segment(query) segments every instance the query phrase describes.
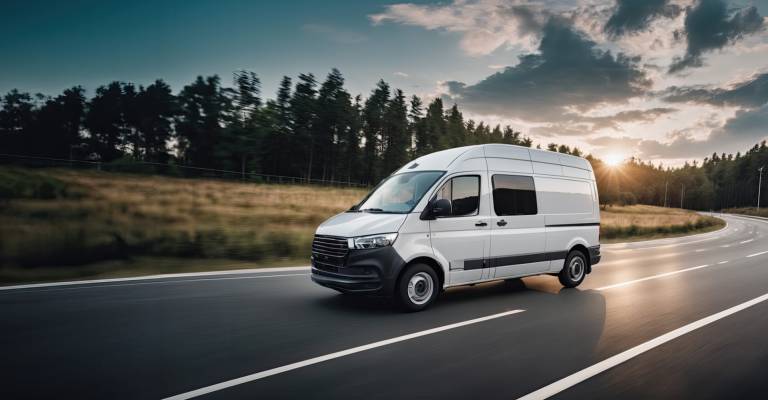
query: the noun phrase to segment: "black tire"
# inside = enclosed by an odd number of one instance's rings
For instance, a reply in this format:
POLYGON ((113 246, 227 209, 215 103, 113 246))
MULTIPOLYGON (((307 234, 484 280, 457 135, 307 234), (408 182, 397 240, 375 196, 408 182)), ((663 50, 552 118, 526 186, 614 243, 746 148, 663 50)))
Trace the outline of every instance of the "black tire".
POLYGON ((439 280, 436 273, 430 266, 423 264, 413 264, 405 269, 398 280, 395 289, 394 298, 397 305, 402 311, 411 312, 421 311, 429 307, 436 299, 441 289, 439 280), (409 285, 414 281, 413 289, 409 292, 409 285))
POLYGON ((566 258, 562 269, 558 275, 559 281, 564 287, 571 288, 577 287, 585 278, 588 268, 588 262, 585 254, 577 250, 572 250, 566 258))

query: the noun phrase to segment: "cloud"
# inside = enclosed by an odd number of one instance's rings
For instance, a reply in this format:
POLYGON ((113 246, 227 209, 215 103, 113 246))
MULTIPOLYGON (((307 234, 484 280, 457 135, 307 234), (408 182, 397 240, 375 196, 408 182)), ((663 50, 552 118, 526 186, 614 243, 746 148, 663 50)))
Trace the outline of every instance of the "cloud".
POLYGON ((737 112, 735 116, 727 120, 722 126, 712 129, 707 137, 703 139, 695 139, 691 133, 703 127, 699 127, 673 132, 670 136, 671 141, 665 142, 657 140, 626 137, 618 137, 602 136, 588 139, 587 142, 601 149, 635 148, 641 158, 652 159, 686 159, 709 156, 713 153, 733 153, 739 151, 744 151, 760 141, 768 139, 768 132, 766 128, 768 124, 768 104, 752 110, 737 112))
POLYGON ((500 0, 456 0, 447 4, 427 5, 407 3, 394 4, 386 6, 383 12, 368 16, 373 24, 377 25, 389 22, 421 27, 430 30, 442 30, 461 34, 460 47, 468 54, 475 56, 489 54, 500 47, 517 45, 525 49, 533 49, 550 14, 546 4, 530 4, 517 0, 508 1, 500 0))
POLYGON ((552 18, 543 29, 543 36, 538 48, 539 53, 520 56, 518 64, 496 73, 473 85, 453 81, 445 82, 449 99, 459 103, 466 109, 479 115, 495 115, 521 118, 534 121, 561 121, 566 113, 577 111, 584 111, 604 103, 619 103, 644 93, 652 85, 643 72, 637 68, 638 58, 631 58, 621 54, 615 56, 609 52, 598 49, 595 43, 574 30, 568 23, 558 18, 552 18))
POLYGON ((677 109, 671 108, 658 107, 644 110, 626 110, 611 115, 601 116, 584 116, 580 114, 570 113, 564 115, 564 121, 537 126, 530 129, 529 133, 533 135, 538 135, 550 137, 555 136, 582 136, 606 129, 611 129, 615 131, 623 131, 622 125, 628 123, 646 123, 655 121, 660 116, 677 112, 677 109))
POLYGON ((662 95, 664 100, 668 102, 684 102, 708 104, 719 106, 738 106, 750 108, 760 107, 768 102, 768 73, 756 74, 751 78, 726 88, 713 87, 700 85, 696 86, 689 86, 681 87, 673 86, 663 91, 662 95))
POLYGON ((685 56, 677 57, 669 69, 669 73, 676 73, 688 68, 699 67, 703 65, 702 55, 706 52, 723 48, 728 44, 737 41, 746 35, 761 30, 764 26, 764 21, 754 6, 733 10, 729 10, 724 0, 700 0, 695 6, 687 8, 683 31, 677 31, 677 36, 686 38, 687 46, 685 56))
POLYGON ((341 44, 356 44, 364 42, 368 40, 368 37, 360 33, 343 29, 328 25, 318 24, 307 24, 302 26, 302 30, 308 33, 322 37, 329 41, 341 44))
POLYGON ((398 71, 396 72, 394 72, 393 75, 404 78, 408 78, 409 76, 410 75, 404 72, 398 71))
POLYGON ((613 13, 607 22, 604 27, 604 31, 610 35, 616 37, 648 29, 651 21, 659 17, 673 18, 680 14, 681 9, 678 5, 670 4, 670 0, 617 0, 617 5, 613 13))

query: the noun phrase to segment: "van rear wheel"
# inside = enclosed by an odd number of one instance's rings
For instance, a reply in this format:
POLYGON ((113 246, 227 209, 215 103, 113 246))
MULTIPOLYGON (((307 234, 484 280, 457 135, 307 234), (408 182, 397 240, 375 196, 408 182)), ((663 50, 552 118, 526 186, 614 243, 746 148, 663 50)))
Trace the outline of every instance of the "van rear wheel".
POLYGON ((400 277, 396 286, 394 297, 401 309, 408 312, 420 311, 426 308, 434 302, 440 290, 439 285, 439 281, 436 274, 432 268, 424 264, 413 264, 406 269, 400 277))
POLYGON ((588 264, 587 263, 586 257, 581 251, 573 250, 567 255, 563 268, 558 275, 559 281, 564 287, 571 288, 577 287, 584 279, 586 274, 588 264))

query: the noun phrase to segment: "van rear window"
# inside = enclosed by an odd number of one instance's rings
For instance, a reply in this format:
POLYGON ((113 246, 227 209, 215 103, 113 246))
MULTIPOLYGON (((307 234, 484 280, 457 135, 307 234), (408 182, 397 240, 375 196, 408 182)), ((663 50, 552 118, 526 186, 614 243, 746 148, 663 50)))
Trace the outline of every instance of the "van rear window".
POLYGON ((535 187, 533 178, 529 176, 503 175, 492 175, 494 212, 499 216, 510 215, 533 215, 537 214, 537 204, 535 187))

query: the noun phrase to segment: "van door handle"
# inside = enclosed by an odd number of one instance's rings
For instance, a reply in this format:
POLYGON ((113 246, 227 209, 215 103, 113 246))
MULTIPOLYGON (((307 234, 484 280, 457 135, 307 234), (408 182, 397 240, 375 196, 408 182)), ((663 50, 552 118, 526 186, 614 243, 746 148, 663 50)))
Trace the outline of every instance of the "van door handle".
POLYGON ((507 225, 507 222, 504 220, 499 220, 497 223, 498 226, 503 226, 507 225))
POLYGON ((487 223, 482 221, 475 223, 475 226, 480 227, 488 226, 487 225, 487 223))

